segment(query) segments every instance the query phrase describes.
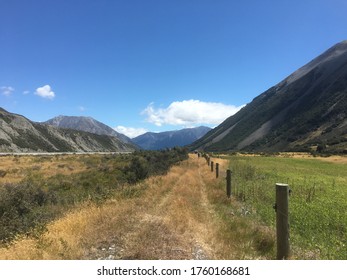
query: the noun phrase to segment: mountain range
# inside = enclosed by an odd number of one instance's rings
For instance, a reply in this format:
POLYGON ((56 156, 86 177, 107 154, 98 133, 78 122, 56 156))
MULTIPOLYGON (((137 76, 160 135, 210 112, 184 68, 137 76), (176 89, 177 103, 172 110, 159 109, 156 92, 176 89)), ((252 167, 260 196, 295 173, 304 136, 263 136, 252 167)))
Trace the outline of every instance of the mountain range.
POLYGON ((78 116, 59 116, 41 123, 31 121, 23 116, 16 114, 10 113, 0 107, 0 152, 130 152, 139 149, 156 150, 178 146, 184 146, 190 144, 201 137, 211 129, 207 127, 192 128, 158 133, 147 133, 132 139, 122 134, 117 132, 110 127, 90 117, 78 116))
POLYGON ((57 127, 78 130, 103 135, 107 135, 116 137, 125 143, 135 145, 136 147, 148 150, 157 150, 179 146, 184 146, 192 143, 203 136, 211 129, 207 127, 188 128, 180 130, 161 132, 158 133, 148 132, 132 139, 116 131, 110 127, 90 117, 78 116, 59 116, 44 122, 45 124, 52 125, 57 127))
POLYGON ((203 137, 192 144, 189 148, 210 151, 261 151, 265 152, 290 151, 324 151, 338 153, 347 153, 347 41, 342 41, 293 73, 282 81, 261 94, 237 113, 226 120, 203 137))
POLYGON ((190 144, 199 139, 209 131, 212 129, 204 126, 194 128, 188 128, 180 130, 162 132, 158 133, 148 132, 142 135, 136 137, 132 139, 133 142, 143 149, 148 150, 158 150, 167 148, 171 148, 177 146, 185 146, 190 144))
POLYGON ((0 107, 0 152, 131 152, 137 148, 132 144, 128 144, 113 136, 95 134, 76 130, 60 128, 45 124, 33 122, 21 115, 10 113, 0 107))
POLYGON ((203 127, 158 133, 148 133, 131 139, 115 131, 111 128, 89 117, 72 117, 60 116, 43 123, 34 122, 20 115, 10 113, 0 107, 0 152, 89 152, 102 151, 125 152, 137 150, 138 146, 144 149, 159 149, 187 145, 190 149, 221 152, 228 151, 272 152, 285 151, 312 151, 338 153, 347 153, 347 41, 342 41, 299 69, 277 84, 255 98, 238 112, 213 129, 203 127))

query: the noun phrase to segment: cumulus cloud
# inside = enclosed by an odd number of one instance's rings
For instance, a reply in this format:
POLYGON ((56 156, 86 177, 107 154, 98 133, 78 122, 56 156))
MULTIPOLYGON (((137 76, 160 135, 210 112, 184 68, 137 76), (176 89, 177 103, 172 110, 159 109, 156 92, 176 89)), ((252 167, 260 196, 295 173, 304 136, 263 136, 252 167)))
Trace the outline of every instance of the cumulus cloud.
POLYGON ((136 128, 120 126, 118 126, 113 129, 120 133, 121 133, 131 138, 138 136, 147 132, 147 130, 143 128, 136 128))
POLYGON ((206 102, 195 100, 186 100, 173 102, 166 108, 155 108, 153 103, 149 104, 145 110, 141 113, 147 116, 147 121, 156 125, 161 126, 166 124, 175 125, 192 126, 201 124, 212 125, 217 125, 241 109, 244 105, 238 107, 233 105, 227 105, 222 103, 206 102))
POLYGON ((52 91, 50 86, 49 85, 45 85, 45 86, 37 88, 35 92, 35 95, 37 95, 43 98, 49 99, 53 99, 55 97, 55 93, 52 91))
POLYGON ((13 87, 9 86, 2 86, 0 89, 1 89, 1 93, 6 96, 10 96, 15 90, 13 87))

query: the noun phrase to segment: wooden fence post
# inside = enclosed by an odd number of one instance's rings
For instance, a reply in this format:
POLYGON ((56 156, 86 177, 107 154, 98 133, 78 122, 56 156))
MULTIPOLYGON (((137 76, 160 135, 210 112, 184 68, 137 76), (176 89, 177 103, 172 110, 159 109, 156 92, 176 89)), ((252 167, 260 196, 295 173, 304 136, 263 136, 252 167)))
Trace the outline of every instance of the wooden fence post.
POLYGON ((214 170, 214 163, 215 162, 211 161, 211 172, 215 171, 214 170))
POLYGON ((216 178, 220 177, 219 176, 219 163, 216 163, 216 178))
POLYGON ((207 163, 209 167, 210 165, 210 157, 208 155, 207 159, 207 163))
POLYGON ((231 170, 229 169, 227 169, 226 174, 226 189, 227 197, 230 198, 231 196, 231 170))
POLYGON ((290 254, 289 233, 289 213, 288 209, 289 203, 289 185, 285 184, 276 183, 276 203, 274 207, 276 212, 276 226, 277 248, 277 259, 288 259, 290 254))

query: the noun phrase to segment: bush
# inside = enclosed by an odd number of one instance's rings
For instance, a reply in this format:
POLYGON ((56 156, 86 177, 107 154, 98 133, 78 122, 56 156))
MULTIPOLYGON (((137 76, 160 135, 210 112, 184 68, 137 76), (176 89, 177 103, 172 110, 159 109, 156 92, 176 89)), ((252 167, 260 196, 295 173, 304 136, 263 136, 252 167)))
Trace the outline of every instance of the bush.
POLYGON ((26 232, 35 225, 42 223, 46 218, 43 209, 45 205, 53 203, 55 200, 54 195, 48 192, 43 191, 42 189, 32 184, 26 183, 16 185, 8 184, 0 188, 0 240, 10 240, 17 234, 26 232))
POLYGON ((7 172, 3 170, 0 170, 0 177, 2 177, 2 178, 6 176, 7 172))
POLYGON ((187 150, 183 148, 179 148, 175 147, 175 148, 158 151, 138 151, 134 153, 129 166, 125 168, 125 173, 127 174, 128 182, 130 183, 134 183, 138 181, 154 175, 162 175, 167 173, 169 169, 172 165, 177 163, 188 158, 187 150))

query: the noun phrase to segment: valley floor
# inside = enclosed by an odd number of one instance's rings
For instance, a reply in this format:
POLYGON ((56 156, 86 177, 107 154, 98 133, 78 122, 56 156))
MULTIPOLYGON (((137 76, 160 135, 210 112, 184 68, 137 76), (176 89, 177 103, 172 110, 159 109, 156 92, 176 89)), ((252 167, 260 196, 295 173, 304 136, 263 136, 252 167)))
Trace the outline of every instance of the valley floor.
MULTIPOLYGON (((48 225, 46 232, 36 238, 20 238, 13 242, 9 247, 0 249, 0 259, 245 259, 264 258, 264 254, 257 252, 257 243, 269 243, 273 248, 273 233, 264 227, 253 223, 245 223, 236 210, 231 207, 231 201, 226 198, 224 192, 224 174, 217 180, 203 158, 199 158, 195 155, 191 155, 189 159, 172 168, 167 175, 152 177, 137 185, 128 187, 117 193, 115 197, 100 205, 89 203, 85 204, 48 225), (222 204, 215 201, 222 200, 222 204)), ((217 159, 221 166, 221 175, 226 166, 227 162, 221 159, 217 159)))

